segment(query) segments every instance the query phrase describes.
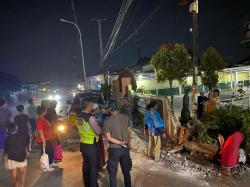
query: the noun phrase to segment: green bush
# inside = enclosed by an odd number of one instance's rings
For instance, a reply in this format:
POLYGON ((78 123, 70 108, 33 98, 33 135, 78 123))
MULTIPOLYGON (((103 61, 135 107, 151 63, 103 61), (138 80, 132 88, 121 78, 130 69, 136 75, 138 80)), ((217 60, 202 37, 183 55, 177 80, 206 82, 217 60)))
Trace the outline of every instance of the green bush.
POLYGON ((104 98, 105 101, 109 100, 110 97, 112 92, 112 86, 105 83, 106 84, 101 84, 101 86, 100 90, 103 94, 104 98))
POLYGON ((249 110, 245 110, 243 114, 243 122, 242 131, 244 132, 244 136, 245 140, 244 143, 245 151, 248 153, 250 153, 250 110, 248 109, 249 110))
POLYGON ((133 110, 132 112, 134 125, 137 127, 141 127, 142 128, 144 127, 144 123, 143 121, 144 117, 142 113, 139 111, 138 100, 139 102, 139 97, 135 96, 133 98, 133 110))
POLYGON ((232 105, 226 105, 228 106, 218 108, 218 109, 213 112, 206 114, 202 119, 203 125, 199 128, 198 133, 198 140, 202 143, 212 143, 215 141, 214 137, 210 137, 207 132, 208 130, 209 129, 221 134, 226 138, 231 134, 238 130, 239 128, 244 134, 244 143, 245 151, 250 154, 250 111, 249 109, 245 110, 239 107, 232 105))

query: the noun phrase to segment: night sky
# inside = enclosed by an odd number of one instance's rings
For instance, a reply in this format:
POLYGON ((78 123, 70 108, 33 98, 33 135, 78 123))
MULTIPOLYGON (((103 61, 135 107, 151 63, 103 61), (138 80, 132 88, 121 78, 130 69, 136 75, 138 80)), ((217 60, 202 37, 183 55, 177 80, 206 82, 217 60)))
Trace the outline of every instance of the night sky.
MULTIPOLYGON (((53 82, 65 82, 72 83, 77 81, 82 74, 82 64, 78 33, 72 25, 58 21, 62 18, 72 21, 74 20, 72 8, 70 0, 0 0, 0 72, 10 73, 16 75, 24 82, 32 82, 50 80, 53 82)), ((201 55, 207 47, 212 46, 216 48, 230 63, 236 63, 250 54, 249 49, 244 49, 240 47, 240 41, 242 37, 242 31, 241 27, 243 22, 250 19, 250 0, 199 0, 198 26, 199 32, 199 55, 201 55)), ((159 10, 149 19, 139 32, 141 43, 142 56, 150 56, 158 49, 160 45, 167 43, 184 43, 188 48, 192 48, 192 35, 189 31, 192 21, 192 17, 188 10, 188 6, 178 6, 178 0, 166 0, 159 10)), ((100 72, 99 61, 99 45, 97 23, 90 20, 93 18, 107 18, 108 20, 102 23, 104 45, 107 42, 120 8, 122 0, 74 0, 78 24, 83 34, 83 43, 86 65, 87 74, 94 74, 100 72)), ((139 24, 160 4, 162 0, 133 0, 128 12, 124 23, 119 35, 117 46, 128 37, 139 24)), ((135 64, 137 60, 136 41, 133 37, 120 49, 108 57, 108 62, 113 70, 126 66, 130 64, 135 64)))

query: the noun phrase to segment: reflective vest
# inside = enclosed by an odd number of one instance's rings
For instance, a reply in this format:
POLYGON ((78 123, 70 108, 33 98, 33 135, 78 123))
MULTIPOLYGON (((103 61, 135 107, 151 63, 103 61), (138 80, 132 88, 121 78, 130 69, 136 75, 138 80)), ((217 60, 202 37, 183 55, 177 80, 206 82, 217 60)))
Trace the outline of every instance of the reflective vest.
POLYGON ((80 136, 80 142, 86 144, 94 144, 94 142, 98 142, 99 140, 99 135, 97 135, 91 126, 90 127, 89 120, 92 115, 88 113, 82 113, 78 116, 76 125, 78 129, 80 136))

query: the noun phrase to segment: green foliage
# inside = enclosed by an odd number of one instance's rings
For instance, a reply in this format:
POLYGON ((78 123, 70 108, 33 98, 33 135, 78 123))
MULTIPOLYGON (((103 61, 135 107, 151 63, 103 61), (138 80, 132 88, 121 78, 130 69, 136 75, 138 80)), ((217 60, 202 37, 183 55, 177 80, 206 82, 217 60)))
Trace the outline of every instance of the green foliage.
POLYGON ((245 151, 248 153, 250 153, 250 109, 249 109, 245 111, 244 110, 243 117, 243 122, 242 131, 244 132, 245 144, 245 151))
MULTIPOLYGON (((153 55, 150 62, 154 67, 156 69, 157 79, 159 81, 163 81, 168 80, 170 85, 170 89, 172 90, 172 83, 174 80, 178 80, 181 84, 183 82, 187 75, 191 67, 191 59, 190 55, 184 45, 185 44, 178 44, 178 43, 173 46, 171 45, 165 45, 161 46, 159 50, 153 55)), ((173 104, 173 95, 171 90, 171 98, 173 104)))
POLYGON ((226 138, 231 134, 238 130, 241 130, 244 134, 244 145, 245 149, 249 154, 250 152, 250 110, 245 110, 239 107, 233 105, 229 105, 227 106, 218 108, 218 109, 212 112, 205 115, 203 119, 202 118, 203 125, 198 131, 198 140, 203 143, 212 143, 216 140, 212 138, 214 137, 210 137, 207 132, 208 130, 209 129, 221 134, 226 138))
POLYGON ((181 82, 183 82, 184 78, 186 78, 187 74, 189 71, 191 67, 191 58, 189 54, 187 49, 185 48, 184 44, 175 44, 175 45, 171 47, 161 46, 159 50, 152 57, 150 62, 154 67, 156 69, 157 77, 158 81, 163 81, 167 80, 170 81, 177 80, 181 82))
POLYGON ((133 109, 132 113, 133 117, 134 125, 138 127, 143 127, 144 125, 143 118, 144 118, 143 114, 139 111, 139 107, 138 103, 139 101, 139 97, 135 96, 133 98, 133 109))
POLYGON ((217 85, 219 76, 218 77, 218 72, 226 67, 227 64, 226 63, 221 55, 217 52, 215 48, 209 47, 203 55, 202 59, 201 60, 201 64, 199 68, 202 72, 201 73, 201 79, 203 84, 209 87, 210 90, 216 86, 217 85))
POLYGON ((104 98, 105 101, 109 100, 109 99, 111 95, 112 90, 112 86, 105 83, 106 84, 102 84, 100 90, 103 94, 104 98))

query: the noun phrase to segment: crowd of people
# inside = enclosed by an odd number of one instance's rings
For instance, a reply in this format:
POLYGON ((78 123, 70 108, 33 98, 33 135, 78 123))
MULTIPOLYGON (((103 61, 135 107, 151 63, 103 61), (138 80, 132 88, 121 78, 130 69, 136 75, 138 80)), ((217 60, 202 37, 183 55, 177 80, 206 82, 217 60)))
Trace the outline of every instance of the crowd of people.
MULTIPOLYGON (((97 103, 93 103, 89 100, 85 100, 81 102, 81 111, 77 116, 77 126, 80 136, 80 152, 82 153, 83 161, 82 171, 83 175, 83 180, 86 187, 97 187, 98 172, 103 170, 107 165, 111 187, 116 187, 116 174, 119 161, 124 175, 124 182, 126 187, 131 187, 131 179, 130 172, 132 163, 129 152, 130 144, 130 129, 132 122, 132 112, 127 99, 125 97, 122 112, 120 113, 118 106, 115 102, 111 102, 108 107, 101 110, 97 103), (109 142, 108 155, 108 160, 106 157, 106 152, 103 139, 105 139, 109 142)), ((31 152, 33 140, 40 146, 42 155, 44 153, 48 155, 49 167, 44 169, 44 172, 48 172, 53 171, 55 166, 58 166, 55 159, 55 147, 61 142, 55 131, 58 120, 57 114, 55 109, 57 104, 55 101, 43 100, 40 106, 35 106, 32 99, 28 100, 29 106, 25 109, 23 105, 16 105, 17 114, 14 117, 8 108, 6 100, 0 97, 0 145, 1 155, 4 159, 4 164, 6 169, 11 170, 13 183, 14 187, 24 187, 25 185, 27 170, 27 160, 31 152)))
POLYGON ((54 170, 53 167, 58 165, 54 162, 54 147, 58 144, 60 144, 59 140, 53 130, 55 124, 57 120, 57 115, 55 111, 56 103, 55 101, 42 101, 41 106, 36 107, 32 99, 28 101, 29 105, 26 109, 28 113, 24 113, 25 109, 23 105, 17 105, 16 107, 17 113, 14 117, 11 112, 7 107, 7 103, 4 98, 0 98, 0 147, 1 155, 4 159, 5 168, 12 171, 12 177, 13 183, 15 187, 24 187, 26 178, 27 168, 27 159, 31 153, 33 140, 36 139, 36 142, 40 145, 42 152, 44 148, 47 155, 48 153, 50 167, 44 170, 45 172, 54 170))
POLYGON ((25 182, 27 166, 27 158, 31 150, 32 132, 28 115, 24 113, 24 105, 19 105, 16 107, 17 115, 13 117, 12 113, 10 111, 7 107, 7 103, 4 98, 0 98, 0 150, 5 162, 5 168, 12 171, 12 177, 13 183, 15 187, 25 187, 25 182), (16 176, 20 175, 20 177, 16 176))
MULTIPOLYGON (((124 102, 120 109, 115 102, 110 102, 109 105, 101 110, 99 105, 88 99, 81 101, 80 109, 77 114, 77 120, 76 124, 80 137, 80 150, 83 159, 82 170, 83 179, 85 187, 94 187, 98 186, 98 172, 103 170, 106 166, 109 176, 110 187, 117 187, 116 176, 119 162, 123 174, 125 187, 131 187, 131 179, 130 172, 132 167, 132 163, 129 150, 131 146, 131 129, 133 122, 132 110, 128 98, 124 98, 124 102), (108 150, 108 158, 106 158, 107 152, 104 147, 105 141, 109 143, 108 150)), ((12 178, 15 187, 21 187, 25 186, 25 182, 27 170, 27 159, 31 151, 31 145, 34 138, 41 149, 41 153, 45 152, 48 156, 49 164, 49 168, 44 169, 44 172, 48 172, 53 171, 55 166, 58 166, 55 156, 55 149, 61 142, 55 131, 58 118, 55 108, 58 104, 54 101, 43 100, 40 106, 36 107, 30 98, 27 110, 27 114, 24 113, 25 109, 23 105, 16 105, 17 115, 13 117, 11 112, 7 109, 7 103, 4 98, 0 98, 0 147, 1 153, 5 154, 5 167, 12 171, 12 178), (21 175, 18 179, 17 175, 21 175)), ((144 120, 145 127, 144 132, 149 139, 148 150, 147 155, 156 161, 160 161, 161 143, 161 138, 165 138, 165 130, 166 124, 157 110, 157 102, 152 101, 147 105, 144 120)), ((232 151, 236 152, 243 140, 243 135, 239 132, 234 133, 225 142, 222 149, 222 168, 226 170, 237 162, 237 157, 231 154, 230 160, 228 156, 232 151)), ((219 90, 214 90, 213 94, 209 94, 207 99, 202 91, 198 99, 198 104, 197 115, 200 120, 204 113, 214 111, 218 106, 220 101, 219 90)))
MULTIPOLYGON (((132 163, 129 152, 131 135, 130 136, 131 120, 128 115, 120 112, 118 106, 115 102, 110 102, 108 106, 101 111, 97 103, 93 103, 87 99, 82 101, 81 106, 82 111, 77 117, 77 126, 80 136, 80 150, 82 154, 83 160, 82 170, 83 176, 83 180, 86 187, 94 187, 98 186, 98 171, 102 171, 106 164, 108 170, 110 185, 112 187, 117 187, 116 176, 119 162, 124 176, 124 182, 126 187, 131 187, 131 180, 130 171, 132 167, 132 163), (106 160, 103 140, 104 136, 109 145, 108 152, 108 158, 106 162, 106 160)), ((126 100, 124 105, 127 105, 126 100)))
POLYGON ((208 97, 205 96, 205 92, 201 91, 200 94, 200 96, 198 96, 197 103, 197 118, 200 119, 204 116, 205 113, 209 113, 214 111, 215 109, 219 107, 220 103, 220 91, 217 89, 216 88, 213 92, 208 94, 208 97))

